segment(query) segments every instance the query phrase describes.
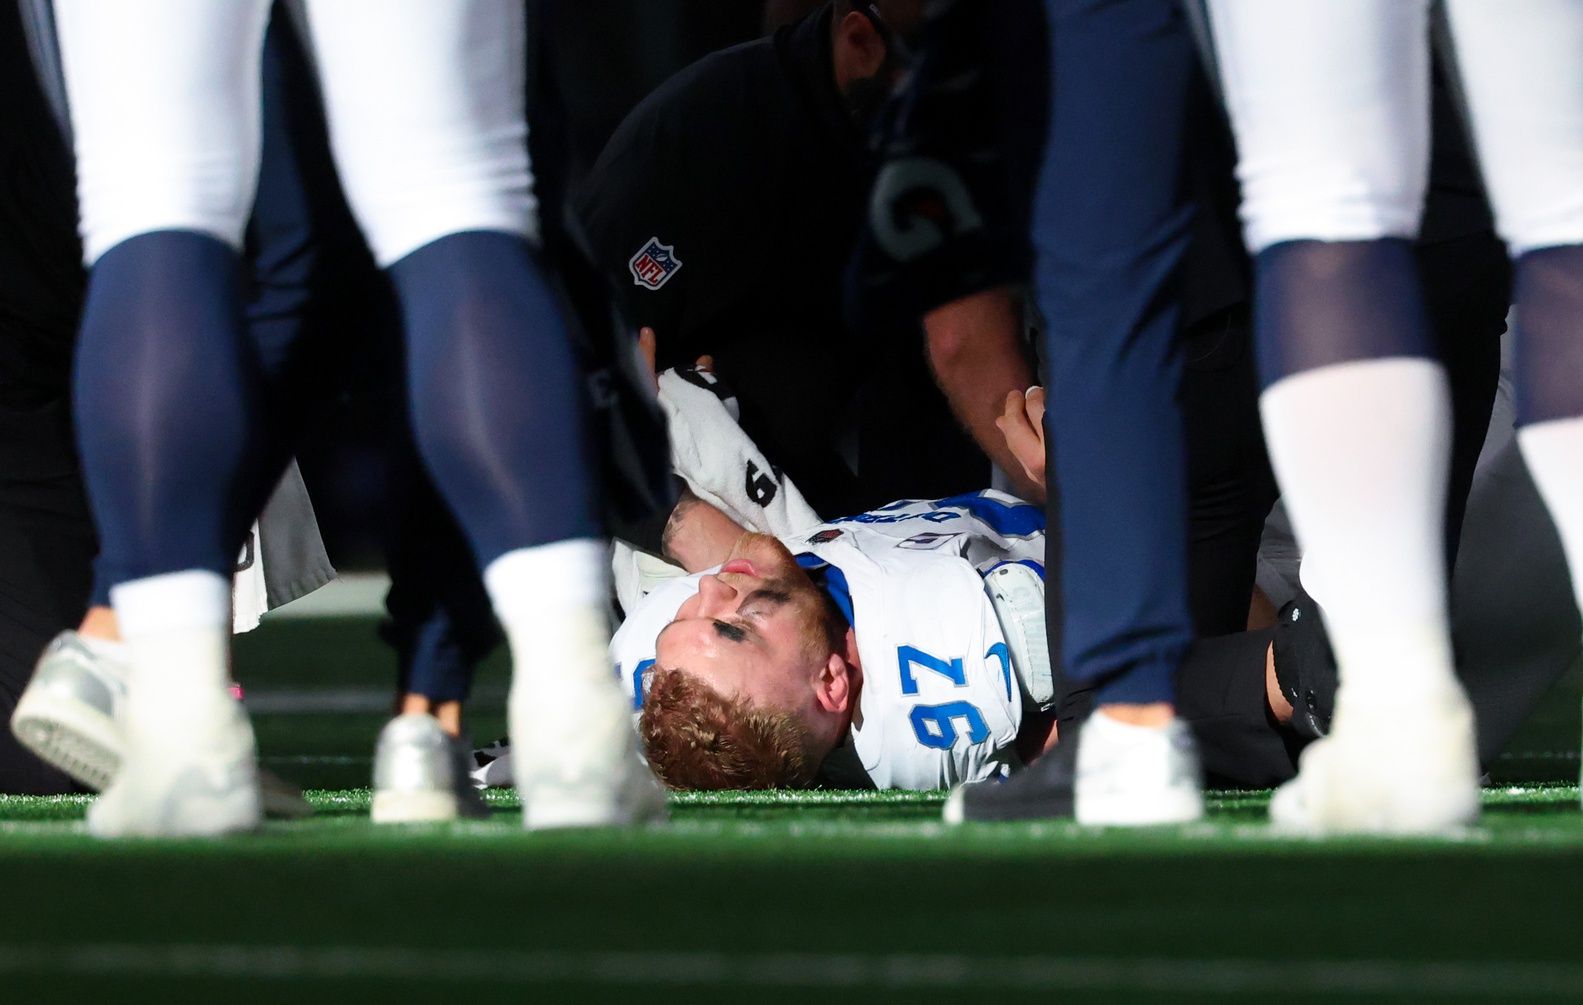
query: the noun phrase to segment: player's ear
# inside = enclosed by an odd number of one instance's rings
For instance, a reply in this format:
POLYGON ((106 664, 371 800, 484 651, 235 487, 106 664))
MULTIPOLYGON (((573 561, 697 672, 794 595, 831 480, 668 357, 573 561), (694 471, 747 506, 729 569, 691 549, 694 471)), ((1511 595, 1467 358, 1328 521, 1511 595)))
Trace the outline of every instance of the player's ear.
POLYGON ((818 704, 827 712, 839 714, 847 710, 853 697, 852 678, 849 665, 841 654, 832 652, 828 655, 815 680, 815 694, 818 704))
POLYGON ((838 50, 837 57, 849 67, 854 77, 867 78, 877 74, 885 63, 887 52, 886 43, 867 16, 851 10, 840 18, 835 31, 835 44, 838 50))

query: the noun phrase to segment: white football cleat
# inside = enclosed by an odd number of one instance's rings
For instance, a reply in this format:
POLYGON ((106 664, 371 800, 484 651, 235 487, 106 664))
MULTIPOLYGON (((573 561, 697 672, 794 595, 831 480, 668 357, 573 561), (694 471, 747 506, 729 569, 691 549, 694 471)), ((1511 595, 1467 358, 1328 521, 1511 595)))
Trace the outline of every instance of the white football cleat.
POLYGON ((120 772, 88 810, 88 831, 98 837, 163 836, 214 836, 257 829, 263 816, 254 736, 245 711, 223 688, 210 695, 196 695, 183 702, 142 705, 134 693, 122 710, 124 754, 120 772))
POLYGON ((467 776, 467 743, 446 733, 434 717, 423 712, 398 715, 382 729, 376 748, 371 819, 377 824, 450 822, 460 817, 483 818, 489 811, 467 776))
POLYGON ((1363 705, 1347 700, 1344 686, 1340 692, 1330 734, 1311 743, 1300 755, 1298 777, 1278 788, 1270 804, 1271 822, 1284 829, 1317 834, 1432 834, 1449 832, 1477 821, 1480 805, 1480 776, 1472 709, 1461 687, 1453 683, 1431 699, 1420 694, 1399 703, 1363 705))
POLYGON ((529 681, 519 670, 508 703, 512 764, 527 829, 622 826, 665 819, 665 793, 638 754, 629 702, 614 679, 606 675, 557 677, 542 672, 529 681))
POLYGON ((126 667, 112 655, 117 644, 87 641, 75 631, 65 631, 53 639, 42 655, 31 680, 23 692, 11 717, 11 729, 20 743, 45 762, 61 770, 85 787, 98 791, 110 784, 121 766, 123 740, 115 716, 126 695, 126 667))
MULTIPOLYGON (((121 655, 121 643, 86 639, 75 631, 65 631, 48 645, 12 716, 11 729, 21 743, 42 760, 69 775, 81 785, 96 792, 105 790, 114 780, 121 767, 125 743, 119 718, 125 697, 128 669, 121 655)), ((258 772, 265 815, 292 820, 313 814, 314 808, 303 798, 301 788, 261 768, 258 772)))
POLYGON ((1162 728, 1125 724, 1098 710, 1086 720, 1077 739, 1074 790, 1074 815, 1080 824, 1095 826, 1147 826, 1189 823, 1200 819, 1204 813, 1200 765, 1193 736, 1187 725, 1176 718, 1162 728))

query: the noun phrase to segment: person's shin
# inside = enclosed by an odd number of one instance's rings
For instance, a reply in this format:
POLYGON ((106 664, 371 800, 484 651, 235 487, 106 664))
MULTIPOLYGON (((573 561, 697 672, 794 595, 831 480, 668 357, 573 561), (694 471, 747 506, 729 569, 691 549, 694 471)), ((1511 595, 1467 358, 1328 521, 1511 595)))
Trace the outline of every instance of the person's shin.
POLYGON ((1433 352, 1409 242, 1403 239, 1343 242, 1294 241, 1272 247, 1259 254, 1256 313, 1263 390, 1260 407, 1273 466, 1305 555, 1302 581, 1325 610, 1349 693, 1383 688, 1395 693, 1451 682, 1452 667, 1446 616, 1443 522, 1449 450, 1450 406, 1446 377, 1433 352))
POLYGON ((1583 611, 1583 244, 1533 250, 1517 258, 1516 277, 1519 327, 1517 349, 1519 448, 1559 532, 1579 609, 1583 611))

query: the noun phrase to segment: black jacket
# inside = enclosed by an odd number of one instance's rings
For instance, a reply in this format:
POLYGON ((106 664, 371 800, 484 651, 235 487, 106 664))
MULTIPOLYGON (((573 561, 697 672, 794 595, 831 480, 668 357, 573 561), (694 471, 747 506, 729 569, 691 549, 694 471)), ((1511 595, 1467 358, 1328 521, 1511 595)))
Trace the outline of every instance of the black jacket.
POLYGON ((841 276, 855 236, 868 185, 868 165, 860 133, 845 112, 834 83, 830 51, 830 12, 828 8, 771 36, 714 53, 677 74, 638 105, 612 136, 575 203, 595 260, 619 285, 630 322, 657 330, 662 366, 685 361, 773 328, 832 348, 846 341, 840 310, 841 276), (638 262, 652 240, 667 263, 638 262))

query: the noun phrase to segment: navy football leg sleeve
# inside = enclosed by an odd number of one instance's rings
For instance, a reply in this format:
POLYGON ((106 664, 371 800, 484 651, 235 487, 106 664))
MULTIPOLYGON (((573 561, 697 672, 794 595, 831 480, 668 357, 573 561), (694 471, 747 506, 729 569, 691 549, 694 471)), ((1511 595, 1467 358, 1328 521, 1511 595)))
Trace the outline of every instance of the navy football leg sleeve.
POLYGON ((1271 246, 1257 257, 1255 327, 1261 383, 1265 388, 1284 377, 1327 366, 1360 360, 1399 357, 1436 358, 1436 354, 1424 306, 1412 243, 1404 238, 1346 242, 1294 241, 1271 246))
POLYGON ((248 518, 243 476, 257 440, 258 369, 242 327, 237 254, 219 239, 193 232, 168 231, 138 235, 107 251, 93 267, 78 348, 75 396, 77 431, 94 514, 101 537, 100 577, 105 585, 183 570, 205 570, 229 576, 248 518))
POLYGON ((1583 416, 1583 245, 1569 245, 1529 251, 1516 260, 1515 277, 1519 324, 1515 358, 1518 426, 1583 416))
POLYGON ((410 392, 415 436, 435 482, 466 533, 480 567, 517 548, 600 535, 588 426, 586 388, 556 297, 534 252, 521 236, 479 230, 449 235, 410 253, 391 267, 406 327, 410 392))

